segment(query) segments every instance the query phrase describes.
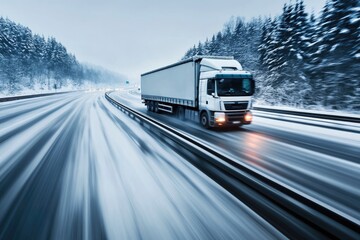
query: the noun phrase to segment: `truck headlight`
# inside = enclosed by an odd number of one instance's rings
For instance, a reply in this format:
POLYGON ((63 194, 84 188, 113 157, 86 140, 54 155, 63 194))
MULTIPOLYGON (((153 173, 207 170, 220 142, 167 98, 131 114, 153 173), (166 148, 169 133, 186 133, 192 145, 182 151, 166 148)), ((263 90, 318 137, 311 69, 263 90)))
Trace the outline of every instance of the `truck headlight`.
POLYGON ((223 112, 215 112, 214 115, 215 122, 220 123, 225 122, 226 118, 225 120, 225 113, 223 112))
POLYGON ((252 116, 251 112, 247 112, 244 116, 244 121, 247 122, 251 122, 252 120, 252 116))

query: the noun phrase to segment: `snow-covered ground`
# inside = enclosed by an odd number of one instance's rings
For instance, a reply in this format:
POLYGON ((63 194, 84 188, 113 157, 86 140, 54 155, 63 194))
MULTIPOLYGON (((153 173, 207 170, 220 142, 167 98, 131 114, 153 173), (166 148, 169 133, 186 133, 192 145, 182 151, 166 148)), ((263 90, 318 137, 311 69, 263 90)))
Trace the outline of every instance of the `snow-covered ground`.
POLYGON ((73 85, 69 84, 69 85, 57 90, 56 90, 52 88, 50 89, 49 90, 47 86, 39 84, 40 83, 36 82, 33 87, 32 89, 23 87, 23 86, 15 92, 14 93, 10 93, 8 89, 4 89, 1 91, 0 92, 0 98, 5 97, 17 96, 28 95, 36 94, 49 93, 64 91, 70 91, 76 89, 73 85))
POLYGON ((113 88, 109 88, 107 85, 101 84, 96 84, 86 81, 81 85, 74 85, 72 81, 70 81, 58 89, 50 88, 50 89, 45 85, 39 84, 37 81, 34 85, 33 88, 27 88, 23 87, 14 93, 10 93, 8 90, 4 90, 0 91, 0 98, 16 96, 32 95, 39 94, 51 93, 64 92, 73 91, 84 90, 91 91, 106 90, 110 90, 113 88))

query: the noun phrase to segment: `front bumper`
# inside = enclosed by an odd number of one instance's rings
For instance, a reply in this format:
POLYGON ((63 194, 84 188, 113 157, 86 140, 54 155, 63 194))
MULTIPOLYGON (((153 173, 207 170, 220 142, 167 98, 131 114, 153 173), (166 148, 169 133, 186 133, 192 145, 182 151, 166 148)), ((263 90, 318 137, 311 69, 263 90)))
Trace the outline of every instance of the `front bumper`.
POLYGON ((252 115, 251 111, 247 110, 248 111, 240 111, 224 112, 225 116, 218 121, 219 120, 215 118, 215 113, 212 117, 212 122, 214 127, 231 126, 238 126, 246 124, 251 124, 252 120, 252 115))

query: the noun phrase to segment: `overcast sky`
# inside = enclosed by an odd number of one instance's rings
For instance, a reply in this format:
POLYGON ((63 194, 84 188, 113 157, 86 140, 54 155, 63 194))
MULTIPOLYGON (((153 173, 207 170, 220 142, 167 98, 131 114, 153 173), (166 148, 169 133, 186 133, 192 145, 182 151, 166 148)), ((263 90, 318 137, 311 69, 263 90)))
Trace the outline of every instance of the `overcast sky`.
MULTIPOLYGON (((240 16, 248 19, 259 16, 274 16, 280 14, 284 3, 288 4, 289 0, 161 0, 0 0, 0 15, 28 27, 35 33, 41 34, 46 37, 53 36, 67 48, 69 52, 74 53, 79 61, 98 65, 128 76, 131 81, 139 79, 141 73, 178 61, 193 44, 211 37, 215 33, 222 29, 223 25, 232 17, 240 16)), ((318 13, 325 4, 325 0, 304 0, 308 11, 318 13)))

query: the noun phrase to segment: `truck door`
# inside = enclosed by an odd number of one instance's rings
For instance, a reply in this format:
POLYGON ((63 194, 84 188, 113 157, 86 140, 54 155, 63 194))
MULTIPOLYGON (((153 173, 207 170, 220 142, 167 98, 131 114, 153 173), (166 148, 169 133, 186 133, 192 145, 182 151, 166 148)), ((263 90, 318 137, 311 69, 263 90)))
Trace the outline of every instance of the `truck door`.
POLYGON ((212 94, 216 93, 215 92, 215 83, 214 79, 210 79, 208 80, 202 80, 200 84, 201 85, 200 88, 201 92, 200 95, 200 107, 203 108, 213 111, 216 110, 215 107, 216 98, 214 98, 212 94))
POLYGON ((207 84, 207 80, 200 80, 199 87, 199 108, 203 108, 207 105, 205 105, 206 99, 206 92, 207 84))

